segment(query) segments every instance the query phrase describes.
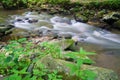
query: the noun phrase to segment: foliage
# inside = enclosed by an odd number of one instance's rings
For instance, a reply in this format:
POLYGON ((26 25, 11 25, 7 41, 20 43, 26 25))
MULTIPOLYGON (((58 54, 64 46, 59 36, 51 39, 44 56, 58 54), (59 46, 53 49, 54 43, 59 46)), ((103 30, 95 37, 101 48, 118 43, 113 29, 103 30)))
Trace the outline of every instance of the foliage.
POLYGON ((78 79, 79 80, 80 77, 80 79, 85 80, 95 80, 96 74, 94 73, 90 70, 82 70, 81 67, 84 63, 90 64, 94 62, 86 56, 89 55, 93 55, 96 53, 88 52, 87 52, 81 48, 79 52, 71 52, 65 55, 66 56, 68 56, 70 58, 74 59, 74 60, 76 64, 77 65, 72 64, 68 64, 66 65, 70 67, 70 72, 71 70, 70 75, 75 75, 79 78, 78 79))
POLYGON ((71 7, 76 9, 77 8, 81 7, 81 6, 85 7, 86 6, 88 8, 93 8, 91 9, 95 8, 99 8, 114 9, 119 9, 120 5, 120 0, 110 0, 98 1, 100 0, 94 1, 95 0, 91 1, 81 1, 79 0, 73 3, 73 2, 70 1, 72 0, 0 0, 0 4, 1 2, 3 6, 5 9, 18 9, 22 7, 26 8, 27 7, 32 7, 36 6, 34 7, 39 6, 46 4, 49 4, 53 6, 56 5, 58 5, 63 8, 70 9, 71 7))
POLYGON ((43 9, 43 6, 50 6, 47 8, 52 7, 53 7, 57 5, 58 6, 64 7, 68 7, 68 6, 70 2, 70 0, 28 0, 28 6, 29 8, 38 7, 42 7, 43 9))
POLYGON ((5 9, 17 9, 21 7, 27 7, 27 4, 28 0, 2 0, 0 1, 5 9))
MULTIPOLYGON (((64 55, 60 53, 62 53, 61 47, 56 44, 51 43, 47 42, 43 42, 37 45, 31 41, 27 41, 27 39, 25 38, 20 39, 15 41, 10 41, 8 45, 4 48, 6 49, 0 53, 0 61, 1 59, 0 66, 0 74, 1 74, 5 76, 9 76, 4 79, 7 80, 41 80, 62 80, 62 76, 57 73, 59 72, 55 71, 50 71, 50 70, 46 68, 46 66, 41 63, 40 60, 43 57, 48 54, 50 54, 55 58, 63 58, 64 56, 64 55)), ((90 64, 94 62, 88 58, 87 55, 92 55, 96 53, 87 52, 85 51, 81 48, 79 52, 72 52, 68 54, 65 55, 66 56, 70 56, 68 57, 73 58, 76 63, 76 65, 68 64, 66 65, 70 66, 71 71, 71 75, 75 74, 77 77, 82 79, 83 80, 93 80, 95 78, 95 74, 92 71, 88 70, 82 70, 80 69, 83 64, 85 63, 90 64)))
POLYGON ((48 0, 48 3, 55 4, 65 4, 70 2, 70 0, 56 0, 58 1, 54 0, 48 0))
POLYGON ((22 7, 26 8, 27 7, 32 7, 38 5, 36 6, 44 4, 48 4, 57 5, 55 4, 63 5, 70 2, 70 0, 2 0, 0 1, 5 9, 18 9, 22 7))
MULTIPOLYGON (((0 66, 0 74, 4 75, 5 76, 9 76, 4 79, 7 80, 14 80, 12 79, 17 80, 43 80, 47 78, 47 80, 51 80, 55 79, 57 80, 61 80, 62 77, 59 75, 58 75, 57 71, 54 71, 52 72, 45 68, 45 66, 41 63, 37 64, 35 63, 41 59, 41 58, 47 54, 49 54, 51 53, 47 53, 47 50, 53 52, 47 48, 44 47, 46 46, 43 46, 47 43, 42 43, 42 45, 36 45, 30 41, 27 41, 26 38, 21 38, 23 39, 20 39, 16 41, 10 41, 8 45, 5 48, 4 52, 0 53, 0 61, 1 59, 0 66)), ((50 47, 50 46, 51 45, 47 46, 50 47)))
POLYGON ((61 56, 62 52, 60 46, 58 46, 58 45, 54 43, 54 44, 47 42, 43 42, 42 44, 41 42, 41 46, 42 48, 43 46, 42 51, 47 54, 51 54, 54 58, 62 58, 62 54, 61 56))
POLYGON ((51 4, 63 4, 67 2, 68 3, 71 1, 69 0, 28 0, 28 2, 35 3, 46 4, 46 3, 51 4))
POLYGON ((100 8, 113 9, 119 9, 120 5, 120 0, 108 0, 104 1, 100 1, 102 2, 96 1, 98 2, 93 1, 91 2, 86 5, 88 8, 100 8))
POLYGON ((110 1, 105 1, 103 5, 103 6, 107 6, 112 9, 119 9, 120 7, 120 0, 108 0, 110 1))

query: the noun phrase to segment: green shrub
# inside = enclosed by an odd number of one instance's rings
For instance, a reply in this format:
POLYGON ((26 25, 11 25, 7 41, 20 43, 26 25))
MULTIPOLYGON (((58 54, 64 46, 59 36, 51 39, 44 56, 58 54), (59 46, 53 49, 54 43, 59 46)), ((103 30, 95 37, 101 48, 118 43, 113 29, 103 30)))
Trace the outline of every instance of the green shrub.
POLYGON ((71 1, 69 0, 48 0, 48 3, 53 4, 58 4, 60 5, 63 4, 61 5, 69 3, 71 1))
POLYGON ((94 1, 87 4, 86 7, 91 8, 100 8, 103 9, 101 8, 111 9, 115 9, 113 10, 118 9, 120 9, 120 0, 105 0, 107 1, 97 2, 99 1, 94 1))
POLYGON ((101 4, 103 4, 103 8, 104 7, 112 9, 120 9, 120 0, 111 0, 107 1, 103 1, 105 2, 101 4))
MULTIPOLYGON (((28 5, 30 8, 34 7, 38 7, 42 5, 46 5, 44 4, 48 5, 52 5, 53 6, 58 5, 63 7, 67 5, 70 3, 70 0, 28 0, 28 5)), ((67 6, 67 7, 68 7, 69 6, 67 6)))
POLYGON ((56 4, 60 5, 64 5, 70 3, 70 0, 2 0, 0 1, 5 9, 18 9, 22 7, 26 8, 27 7, 39 6, 43 4, 47 4, 58 5, 56 4))
MULTIPOLYGON (((56 71, 51 72, 50 70, 46 69, 46 68, 43 64, 39 62, 39 64, 35 62, 38 62, 41 58, 47 54, 55 53, 56 49, 55 51, 52 51, 55 49, 50 50, 50 45, 49 45, 45 47, 46 42, 41 44, 42 45, 36 45, 30 41, 27 41, 26 38, 22 38, 24 39, 20 39, 16 41, 10 41, 8 45, 4 48, 6 49, 0 53, 0 74, 5 75, 3 76, 8 76, 4 79, 7 80, 45 80, 43 79, 52 80, 62 80, 62 76, 58 75, 58 72, 56 71)), ((52 46, 51 48, 53 48, 52 46)))
POLYGON ((21 7, 27 7, 27 4, 28 0, 1 0, 1 2, 4 8, 7 9, 19 9, 21 7))
POLYGON ((46 68, 40 61, 40 59, 48 54, 51 54, 53 58, 59 58, 59 59, 64 57, 65 56, 70 56, 68 57, 73 58, 76 63, 76 66, 75 66, 68 64, 66 65, 69 65, 71 70, 71 73, 76 75, 77 77, 82 79, 84 80, 88 80, 88 77, 90 80, 94 80, 95 76, 95 75, 92 71, 86 70, 82 70, 80 69, 83 64, 85 63, 89 64, 92 63, 92 59, 91 61, 87 56, 87 55, 91 55, 95 53, 87 52, 81 48, 79 52, 71 52, 70 54, 64 55, 62 53, 61 47, 56 44, 51 43, 47 42, 43 42, 39 44, 36 45, 36 44, 30 41, 27 41, 26 37, 21 39, 13 41, 10 41, 8 45, 4 47, 4 50, 0 52, 0 74, 6 76, 5 80, 62 80, 62 76, 58 74, 58 72, 54 70, 55 71, 52 71, 46 68))
POLYGON ((89 55, 93 55, 96 53, 88 52, 87 52, 81 48, 79 52, 71 52, 67 54, 65 54, 65 56, 69 56, 68 57, 73 59, 76 64, 77 65, 71 64, 67 64, 67 65, 70 69, 71 73, 70 71, 70 75, 76 75, 78 79, 77 80, 81 79, 82 80, 95 80, 96 76, 96 74, 90 70, 81 70, 81 66, 86 63, 86 64, 90 64, 94 63, 91 59, 86 56, 89 55))

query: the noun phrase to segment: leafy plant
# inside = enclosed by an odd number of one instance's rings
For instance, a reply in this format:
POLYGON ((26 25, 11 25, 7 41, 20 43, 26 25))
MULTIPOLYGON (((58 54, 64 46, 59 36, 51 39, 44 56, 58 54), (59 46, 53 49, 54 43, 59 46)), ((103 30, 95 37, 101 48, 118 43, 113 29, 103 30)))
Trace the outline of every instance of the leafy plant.
MULTIPOLYGON (((63 56, 61 48, 56 44, 51 43, 47 42, 43 42, 39 44, 35 44, 31 41, 29 41, 25 38, 23 38, 18 40, 12 41, 10 41, 8 45, 3 49, 5 49, 3 53, 2 51, 0 54, 0 74, 1 74, 8 77, 5 78, 5 80, 62 80, 63 77, 60 75, 59 75, 57 71, 50 71, 50 70, 46 68, 46 66, 41 63, 40 60, 43 57, 48 54, 51 54, 53 58, 61 58, 65 57, 63 56)), ((92 71, 88 70, 81 70, 81 66, 85 63, 89 64, 93 62, 93 61, 88 58, 87 55, 92 55, 96 53, 87 52, 81 48, 79 52, 72 52, 68 54, 64 55, 67 56, 70 58, 73 58, 76 65, 68 64, 66 65, 70 66, 71 74, 71 75, 75 75, 79 78, 83 80, 94 80, 95 76, 95 75, 92 71)))
POLYGON ((62 56, 61 53, 62 55, 62 51, 59 45, 58 47, 58 44, 53 43, 55 44, 47 42, 43 42, 42 44, 41 42, 42 51, 47 54, 51 54, 54 58, 62 58, 62 56))
POLYGON ((118 9, 119 9, 120 5, 120 0, 106 0, 104 1, 93 1, 87 4, 86 6, 89 8, 93 8, 97 9, 99 8, 102 9, 100 8, 109 9, 115 9, 113 10, 118 9))
POLYGON ((0 74, 7 76, 9 76, 4 79, 7 80, 14 80, 12 79, 17 80, 43 80, 47 78, 47 80, 51 80, 55 79, 57 80, 61 80, 60 75, 57 74, 57 71, 52 72, 47 69, 46 68, 42 63, 35 63, 37 62, 44 56, 47 54, 55 53, 56 50, 57 51, 59 52, 59 49, 55 48, 55 50, 54 52, 53 46, 52 46, 46 42, 42 43, 40 44, 42 45, 36 45, 30 41, 26 41, 28 40, 25 38, 20 39, 15 41, 10 41, 8 45, 5 48, 4 52, 0 53, 0 61, 1 59, 0 66, 0 74), (51 52, 48 52, 49 51, 51 52))
POLYGON ((70 75, 75 75, 79 78, 83 80, 95 80, 96 74, 89 70, 82 70, 81 67, 84 63, 86 63, 90 64, 94 62, 86 56, 89 55, 93 55, 96 53, 88 52, 87 52, 81 48, 80 47, 80 51, 78 52, 71 52, 65 55, 65 56, 69 56, 67 57, 74 59, 74 61, 76 64, 77 65, 71 64, 67 64, 68 67, 69 65, 70 71, 70 75))
POLYGON ((7 9, 17 9, 21 7, 27 7, 28 0, 1 0, 1 2, 4 8, 7 9))
POLYGON ((54 73, 48 74, 48 80, 62 80, 62 76, 57 74, 59 73, 55 70, 55 71, 52 72, 54 73))

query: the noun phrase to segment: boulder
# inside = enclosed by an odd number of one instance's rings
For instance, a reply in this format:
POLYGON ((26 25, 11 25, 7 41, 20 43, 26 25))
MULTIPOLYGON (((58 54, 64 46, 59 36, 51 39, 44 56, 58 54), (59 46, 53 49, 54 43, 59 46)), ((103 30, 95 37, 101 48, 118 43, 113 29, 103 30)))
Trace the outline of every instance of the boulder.
POLYGON ((12 28, 8 27, 0 27, 0 36, 2 36, 10 33, 11 32, 10 29, 12 28))
POLYGON ((84 23, 88 21, 88 18, 78 13, 74 15, 75 20, 79 22, 84 22, 84 23))
POLYGON ((109 13, 105 15, 104 16, 102 20, 107 23, 111 25, 112 24, 117 21, 120 20, 120 13, 116 12, 113 12, 109 13))
POLYGON ((71 32, 59 32, 58 35, 59 38, 71 39, 74 34, 71 32))
POLYGON ((82 48, 89 52, 94 52, 104 50, 104 48, 99 45, 98 45, 91 43, 84 42, 84 38, 83 41, 79 42, 77 42, 69 46, 69 49, 73 51, 79 51, 80 49, 81 48, 82 48))
MULTIPOLYGON (((66 66, 66 64, 70 64, 77 65, 71 62, 65 61, 66 60, 55 59, 49 54, 45 56, 39 61, 38 60, 38 64, 40 62, 42 62, 46 67, 47 68, 51 70, 56 70, 62 73, 63 73, 63 75, 67 75, 63 77, 63 80, 75 80, 75 77, 73 76, 68 75, 67 74, 71 73, 70 72, 70 70, 68 66, 66 66)), ((90 70, 91 70, 95 73, 97 74, 97 75, 95 80, 118 80, 118 77, 114 71, 107 69, 99 67, 97 67, 89 65, 84 65, 80 68, 83 70, 87 70, 85 69, 90 70)))
POLYGON ((5 27, 0 27, 0 31, 1 33, 6 31, 7 30, 9 29, 5 27))
POLYGON ((0 39, 1 41, 2 37, 11 33, 12 33, 12 30, 13 26, 6 24, 0 24, 0 39))
POLYGON ((74 41, 70 39, 61 39, 63 40, 52 41, 50 42, 54 44, 54 43, 59 45, 59 47, 60 45, 62 50, 68 49, 72 44, 73 46, 74 42, 74 41))
POLYGON ((103 15, 107 13, 107 10, 103 9, 103 10, 97 12, 97 16, 98 18, 102 18, 103 16, 103 15))
POLYGON ((46 36, 54 38, 57 38, 58 36, 59 31, 57 30, 52 29, 44 26, 41 27, 37 28, 35 28, 35 30, 33 32, 40 36, 46 36))
POLYGON ((11 35, 17 38, 25 38, 23 37, 28 38, 31 36, 36 36, 36 34, 32 34, 32 32, 30 35, 30 33, 26 31, 27 32, 21 32, 23 31, 17 33, 11 34, 11 35))
POLYGON ((49 12, 49 14, 53 15, 58 13, 58 10, 57 10, 53 8, 51 8, 49 12))

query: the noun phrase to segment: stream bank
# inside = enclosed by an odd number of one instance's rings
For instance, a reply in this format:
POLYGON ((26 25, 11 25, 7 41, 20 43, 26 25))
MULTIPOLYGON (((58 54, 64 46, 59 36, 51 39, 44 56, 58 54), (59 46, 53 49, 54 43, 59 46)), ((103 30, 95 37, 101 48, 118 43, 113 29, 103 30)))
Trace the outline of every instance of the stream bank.
MULTIPOLYGON (((75 20, 79 20, 78 21, 87 23, 93 25, 100 27, 104 29, 106 29, 110 31, 114 31, 115 29, 115 33, 119 33, 119 29, 115 27, 114 29, 111 25, 114 25, 112 24, 107 24, 104 22, 100 20, 104 17, 105 14, 111 13, 111 10, 104 9, 99 12, 99 10, 91 10, 84 8, 83 9, 82 8, 80 12, 73 11, 76 13, 74 13, 76 16, 72 15, 72 18, 75 18, 77 16, 77 19, 75 20), (82 17, 81 19, 81 15, 82 13, 82 17), (99 15, 101 16, 98 16, 99 15)), ((93 65, 100 66, 107 68, 112 69, 118 73, 120 76, 119 71, 119 66, 118 61, 119 63, 119 57, 120 59, 118 52, 117 53, 113 51, 114 52, 109 52, 105 53, 101 51, 101 53, 95 57, 93 59, 99 64, 95 64, 93 65), (109 63, 111 60, 112 58, 112 62, 110 63, 109 63)), ((43 11, 48 13, 52 15, 52 16, 55 15, 70 16, 71 16, 72 13, 68 11, 64 10, 57 11, 55 8, 49 8, 45 6, 42 7, 46 7, 45 8, 38 10, 40 9, 35 9, 31 10, 34 12, 35 11, 41 12, 43 11), (60 15, 60 11, 62 11, 61 13, 60 15)), ((12 40, 13 37, 13 41, 15 39, 22 38, 21 37, 21 36, 16 37, 16 33, 20 32, 20 33, 22 36, 23 37, 30 37, 32 36, 34 40, 36 38, 36 34, 32 33, 34 34, 30 33, 25 33, 23 32, 27 32, 23 30, 18 30, 18 29, 14 31, 17 31, 12 33, 15 34, 15 38, 12 35, 12 38, 10 37, 6 37, 8 38, 2 39, 4 40, 2 41, 7 40, 11 38, 12 40), (21 31, 24 33, 22 35, 21 31)), ((15 11, 15 14, 13 10, 11 13, 9 14, 12 14, 12 12, 16 15, 16 14, 20 14, 24 12, 23 10, 23 12, 19 12, 19 10, 17 11, 15 11)), ((8 13, 5 12, 6 13, 5 17, 10 13, 6 12, 8 13)), ((117 11, 113 11, 115 12, 119 12, 119 10, 117 11)), ((120 21, 118 20, 114 22, 120 21)), ((91 50, 91 49, 90 47, 89 50, 91 50)), ((91 51, 95 51, 93 50, 91 51)), ((99 51, 98 52, 99 54, 99 51)), ((94 49, 93 47, 92 50, 93 48, 94 49)))

